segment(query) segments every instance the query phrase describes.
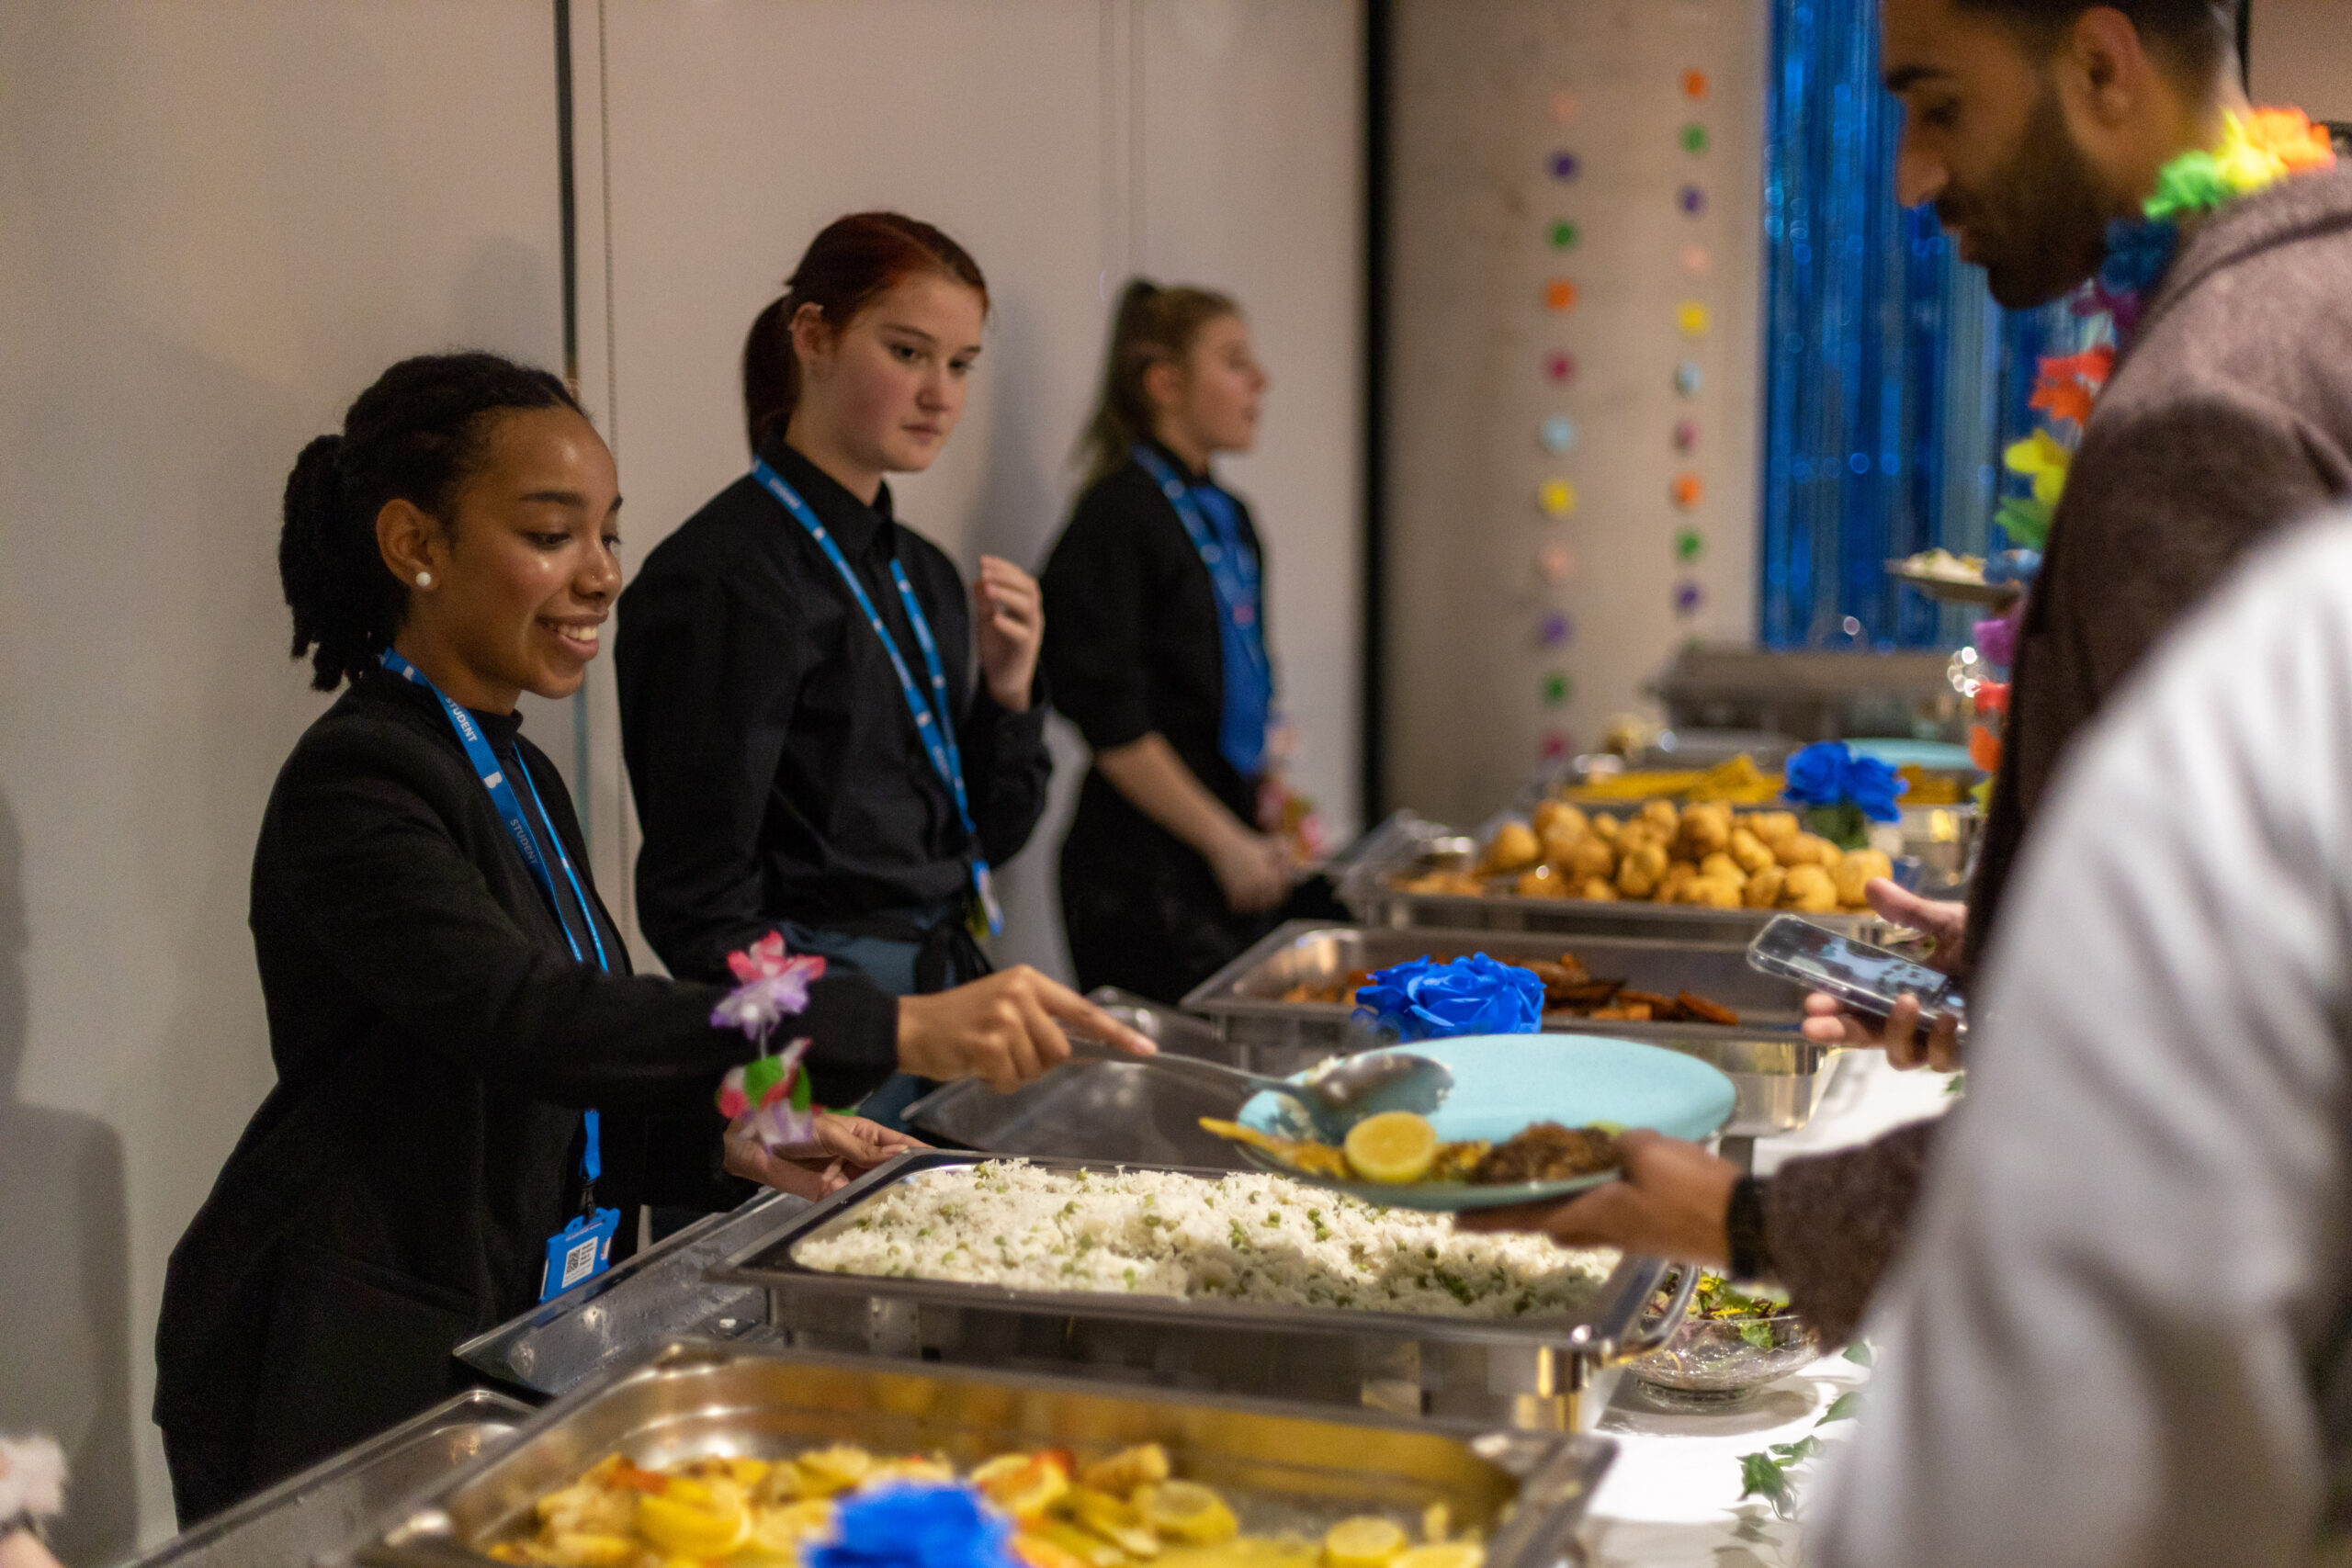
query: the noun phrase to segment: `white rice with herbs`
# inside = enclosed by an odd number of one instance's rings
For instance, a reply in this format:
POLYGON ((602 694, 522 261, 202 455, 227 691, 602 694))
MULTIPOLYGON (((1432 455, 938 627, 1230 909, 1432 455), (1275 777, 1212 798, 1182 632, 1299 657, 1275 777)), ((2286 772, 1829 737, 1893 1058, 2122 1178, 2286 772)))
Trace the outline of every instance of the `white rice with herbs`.
POLYGON ((1338 1193, 1270 1175, 1235 1174, 1213 1180, 1160 1171, 1064 1171, 1009 1159, 939 1169, 893 1185, 797 1245, 794 1258, 808 1269, 843 1274, 916 1278, 1049 1292, 1107 1292, 1288 1305, 1328 1306, 1451 1317, 1505 1318, 1570 1314, 1588 1303, 1617 1259, 1613 1251, 1565 1249, 1540 1236, 1456 1235, 1445 1215, 1375 1207, 1338 1193))

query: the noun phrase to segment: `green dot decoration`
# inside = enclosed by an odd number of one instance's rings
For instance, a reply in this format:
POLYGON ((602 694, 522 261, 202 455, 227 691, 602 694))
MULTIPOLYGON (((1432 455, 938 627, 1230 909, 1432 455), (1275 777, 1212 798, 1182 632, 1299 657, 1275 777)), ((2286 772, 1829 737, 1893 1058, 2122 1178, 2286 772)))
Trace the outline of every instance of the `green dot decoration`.
POLYGON ((1685 126, 1681 132, 1680 141, 1684 151, 1693 154, 1704 153, 1709 148, 1709 133, 1703 125, 1692 123, 1685 126))
POLYGON ((1555 673, 1544 676, 1542 690, 1543 699, 1545 705, 1555 706, 1564 705, 1569 698, 1572 688, 1568 678, 1562 674, 1555 673))
POLYGON ((1677 560, 1686 563, 1694 562, 1703 554, 1704 543, 1702 536, 1694 529, 1684 529, 1678 532, 1675 540, 1675 550, 1677 560))
POLYGON ((1578 243, 1579 231, 1576 223, 1565 220, 1553 222, 1549 231, 1549 241, 1554 248, 1564 250, 1572 248, 1578 243))

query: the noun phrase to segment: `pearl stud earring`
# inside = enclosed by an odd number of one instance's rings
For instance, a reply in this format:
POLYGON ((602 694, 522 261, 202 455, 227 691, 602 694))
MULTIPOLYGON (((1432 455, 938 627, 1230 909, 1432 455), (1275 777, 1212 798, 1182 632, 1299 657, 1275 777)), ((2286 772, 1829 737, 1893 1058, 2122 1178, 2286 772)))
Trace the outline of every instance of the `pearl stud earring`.
POLYGON ((429 588, 433 581, 432 574, 428 571, 419 571, 416 575, 415 580, 416 585, 420 588, 429 588))

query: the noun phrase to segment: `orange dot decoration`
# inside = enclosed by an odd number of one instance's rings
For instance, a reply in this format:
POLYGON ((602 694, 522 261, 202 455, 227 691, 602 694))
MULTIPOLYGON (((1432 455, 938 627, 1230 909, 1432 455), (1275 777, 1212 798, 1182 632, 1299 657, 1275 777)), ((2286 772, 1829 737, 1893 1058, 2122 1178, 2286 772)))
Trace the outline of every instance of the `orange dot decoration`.
POLYGON ((1686 472, 1677 476, 1672 484, 1670 492, 1674 502, 1678 507, 1687 510, 1696 507, 1703 498, 1703 482, 1697 474, 1686 472))
POLYGON ((1709 78, 1704 71, 1693 68, 1685 71, 1681 77, 1681 91, 1686 97, 1695 102, 1704 100, 1709 93, 1709 78))
POLYGON ((1578 299, 1577 288, 1572 280, 1556 278, 1547 283, 1544 295, 1546 306, 1554 311, 1566 312, 1575 309, 1578 299))

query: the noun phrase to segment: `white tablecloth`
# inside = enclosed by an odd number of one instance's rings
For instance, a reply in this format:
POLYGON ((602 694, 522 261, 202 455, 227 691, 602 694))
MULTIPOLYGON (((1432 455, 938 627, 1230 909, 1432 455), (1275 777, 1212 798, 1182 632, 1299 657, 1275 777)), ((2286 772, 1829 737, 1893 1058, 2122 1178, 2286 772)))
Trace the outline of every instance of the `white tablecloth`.
MULTIPOLYGON (((1595 1496, 1582 1538, 1591 1568, 1790 1568, 1798 1562, 1798 1525, 1778 1518, 1769 1504, 1754 1497, 1741 1503, 1741 1456, 1805 1437, 1837 1396, 1866 1381, 1866 1369, 1835 1356, 1770 1386, 1747 1410, 1716 1416, 1671 1416, 1638 1410, 1623 1396, 1605 1414, 1600 1430, 1619 1443, 1618 1458, 1595 1496)), ((1903 1122, 1939 1113, 1952 1103, 1941 1075, 1895 1072, 1874 1052, 1845 1055, 1812 1124, 1794 1134, 1758 1142, 1755 1168, 1766 1175, 1786 1158, 1864 1142, 1903 1122)), ((1820 1430, 1826 1441, 1840 1441, 1852 1433, 1852 1423, 1840 1421, 1820 1430)))

